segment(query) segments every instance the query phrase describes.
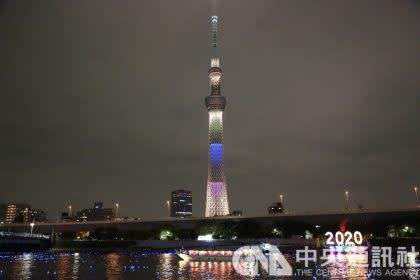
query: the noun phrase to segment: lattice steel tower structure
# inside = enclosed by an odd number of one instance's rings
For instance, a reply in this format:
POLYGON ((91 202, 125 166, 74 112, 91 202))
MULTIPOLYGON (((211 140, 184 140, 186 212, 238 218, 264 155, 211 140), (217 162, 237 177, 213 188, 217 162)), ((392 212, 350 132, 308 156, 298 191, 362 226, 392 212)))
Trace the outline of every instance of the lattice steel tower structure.
POLYGON ((205 216, 208 217, 228 215, 229 213, 228 199, 226 185, 226 180, 224 170, 224 156, 223 133, 223 114, 226 103, 226 98, 221 93, 221 80, 222 72, 217 52, 217 38, 218 16, 211 16, 212 40, 212 51, 211 66, 209 70, 209 80, 211 89, 211 93, 205 98, 205 102, 209 115, 209 137, 208 160, 208 177, 207 186, 206 207, 205 216))

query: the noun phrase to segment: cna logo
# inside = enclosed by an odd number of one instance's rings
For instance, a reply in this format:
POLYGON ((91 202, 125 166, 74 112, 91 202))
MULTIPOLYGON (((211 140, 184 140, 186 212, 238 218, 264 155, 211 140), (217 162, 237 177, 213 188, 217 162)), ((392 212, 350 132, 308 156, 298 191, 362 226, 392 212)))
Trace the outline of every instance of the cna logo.
POLYGON ((258 263, 260 263, 263 270, 264 270, 271 276, 292 276, 292 268, 283 255, 277 247, 269 244, 266 244, 262 246, 245 246, 241 247, 235 251, 232 260, 233 265, 236 271, 240 274, 244 276, 255 276, 259 274, 259 268, 258 263))

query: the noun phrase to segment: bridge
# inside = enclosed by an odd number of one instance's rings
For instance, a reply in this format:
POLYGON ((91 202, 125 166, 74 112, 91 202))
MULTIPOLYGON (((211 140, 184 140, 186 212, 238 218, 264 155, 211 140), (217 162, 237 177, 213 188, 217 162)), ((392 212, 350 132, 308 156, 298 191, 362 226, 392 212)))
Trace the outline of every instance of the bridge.
MULTIPOLYGON (((56 232, 68 232, 93 231, 98 228, 115 228, 121 231, 140 231, 149 230, 161 226, 170 226, 182 229, 193 229, 202 224, 219 223, 230 221, 235 223, 251 219, 267 226, 274 224, 286 224, 291 223, 305 225, 338 225, 345 220, 348 225, 356 226, 397 224, 415 224, 420 222, 420 208, 411 208, 409 209, 394 209, 396 210, 385 209, 320 212, 316 211, 306 212, 289 212, 284 214, 272 215, 246 216, 225 216, 206 218, 202 217, 180 218, 141 218, 137 220, 133 219, 106 221, 68 222, 43 223, 35 224, 33 231, 37 233, 50 234, 56 232)), ((30 224, 0 224, 0 231, 6 232, 10 231, 15 232, 26 232, 30 231, 30 224)))

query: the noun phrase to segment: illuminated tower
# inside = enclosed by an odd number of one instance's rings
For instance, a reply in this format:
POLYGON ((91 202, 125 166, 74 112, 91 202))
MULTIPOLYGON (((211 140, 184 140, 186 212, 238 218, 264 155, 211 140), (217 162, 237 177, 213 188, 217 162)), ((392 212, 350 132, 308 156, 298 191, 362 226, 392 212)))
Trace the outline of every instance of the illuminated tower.
POLYGON ((221 87, 220 82, 222 74, 217 53, 217 34, 218 16, 211 16, 212 38, 212 48, 213 52, 211 60, 211 66, 209 70, 209 80, 211 89, 211 93, 205 98, 205 102, 209 115, 209 138, 208 161, 208 178, 207 185, 206 208, 205 217, 229 215, 228 199, 226 187, 226 182, 224 170, 224 157, 223 134, 223 114, 226 103, 225 97, 221 95, 221 87))

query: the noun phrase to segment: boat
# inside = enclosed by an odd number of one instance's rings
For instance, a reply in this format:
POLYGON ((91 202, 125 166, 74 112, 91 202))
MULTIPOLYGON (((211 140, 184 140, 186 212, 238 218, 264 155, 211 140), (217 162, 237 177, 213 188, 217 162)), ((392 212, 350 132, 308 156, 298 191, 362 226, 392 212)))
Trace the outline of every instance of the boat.
POLYGON ((188 250, 182 249, 178 251, 177 250, 177 254, 182 260, 187 261, 231 261, 234 253, 236 249, 219 248, 215 248, 213 249, 194 249, 188 250))
MULTIPOLYGON (((183 248, 175 253, 184 261, 227 261, 231 262, 234 255, 235 251, 240 250, 240 245, 235 247, 214 247, 208 248, 192 249, 186 250, 183 248)), ((254 244, 251 246, 258 246, 263 254, 267 256, 270 254, 270 247, 273 246, 277 247, 278 246, 267 243, 262 243, 258 244, 254 244)), ((245 249, 245 250, 240 251, 240 255, 244 254, 245 256, 250 255, 254 255, 252 250, 245 249)), ((293 250, 295 247, 286 247, 282 249, 283 252, 293 250)))

